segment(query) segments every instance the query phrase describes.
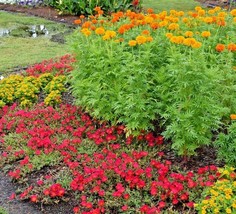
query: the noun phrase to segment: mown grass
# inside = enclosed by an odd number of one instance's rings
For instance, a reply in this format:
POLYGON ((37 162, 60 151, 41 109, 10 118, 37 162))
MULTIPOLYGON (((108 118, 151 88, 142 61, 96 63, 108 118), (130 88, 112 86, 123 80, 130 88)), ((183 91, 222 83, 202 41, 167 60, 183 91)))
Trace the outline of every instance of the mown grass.
POLYGON ((199 5, 199 2, 192 0, 167 0, 169 1, 163 0, 143 0, 143 7, 146 8, 153 8, 155 12, 159 12, 164 10, 168 10, 167 11, 172 9, 186 11, 193 10, 195 6, 199 5))
POLYGON ((68 53, 68 49, 67 45, 64 45, 49 41, 49 38, 22 38, 6 37, 0 39, 0 72, 5 73, 11 71, 13 68, 18 67, 26 66, 32 64, 40 62, 43 60, 48 59, 55 57, 64 55, 68 53))
MULTIPOLYGON (((10 71, 15 67, 20 67, 36 63, 46 59, 52 58, 63 55, 69 52, 68 50, 68 46, 56 43, 50 41, 50 37, 27 38, 15 37, 7 36, 9 37, 0 37, 0 72, 4 73, 10 71)), ((68 30, 68 27, 63 24, 56 23, 45 19, 34 17, 28 17, 24 15, 20 14, 16 14, 4 12, 0 12, 0 28, 11 29, 19 26, 26 25, 30 26, 35 25, 44 25, 49 31, 49 33, 55 34, 59 32, 64 32, 68 30)))

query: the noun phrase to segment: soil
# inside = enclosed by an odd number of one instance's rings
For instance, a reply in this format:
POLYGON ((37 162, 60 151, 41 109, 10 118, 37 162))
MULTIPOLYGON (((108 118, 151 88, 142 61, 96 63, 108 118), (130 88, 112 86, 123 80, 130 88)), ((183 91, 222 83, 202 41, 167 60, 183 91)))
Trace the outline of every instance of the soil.
MULTIPOLYGON (((41 207, 41 205, 37 205, 20 201, 14 200, 9 202, 9 196, 14 193, 18 186, 11 182, 11 180, 2 172, 0 172, 0 205, 6 209, 9 214, 68 214, 73 213, 72 209, 76 202, 71 201, 62 203, 55 205, 41 207)), ((169 160, 173 163, 179 166, 183 169, 186 169, 195 171, 199 167, 213 164, 217 166, 223 166, 223 163, 218 162, 216 159, 216 153, 214 149, 210 147, 206 147, 198 150, 197 155, 186 162, 181 158, 176 156, 168 145, 164 152, 165 154, 165 159, 169 160)), ((60 16, 56 10, 50 7, 42 7, 40 6, 31 8, 27 7, 4 4, 0 4, 0 10, 12 12, 24 13, 30 15, 41 17, 54 21, 64 23, 69 25, 74 26, 74 20, 78 19, 78 16, 61 15, 60 16)), ((73 102, 73 97, 68 93, 63 93, 63 101, 72 104, 73 102)), ((18 71, 23 68, 17 68, 12 72, 20 72, 18 71)), ((207 1, 201 0, 198 2, 204 3, 207 1)), ((43 100, 43 93, 41 97, 43 100)), ((31 176, 35 176, 33 173, 31 176)), ((44 172, 40 172, 43 174, 44 172)))
POLYGON ((74 25, 74 20, 78 19, 79 18, 78 16, 66 15, 59 15, 57 10, 53 9, 54 8, 44 6, 30 7, 16 5, 4 4, 0 3, 0 10, 2 10, 12 12, 23 13, 29 15, 40 17, 50 20, 58 22, 65 23, 69 25, 74 25))

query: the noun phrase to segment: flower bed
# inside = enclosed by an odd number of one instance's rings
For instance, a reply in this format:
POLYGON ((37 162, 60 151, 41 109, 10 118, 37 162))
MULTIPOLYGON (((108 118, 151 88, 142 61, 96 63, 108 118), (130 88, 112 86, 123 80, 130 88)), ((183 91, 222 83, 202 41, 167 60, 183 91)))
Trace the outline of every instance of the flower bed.
MULTIPOLYGON (((30 68, 23 74, 10 76, 0 80, 0 97, 1 101, 0 116, 0 165, 14 181, 20 183, 20 191, 11 195, 11 199, 26 200, 44 205, 70 201, 74 208, 69 208, 70 213, 154 213, 232 213, 236 212, 235 189, 236 175, 234 167, 219 168, 215 165, 196 166, 192 170, 183 168, 175 162, 171 162, 167 152, 173 142, 169 142, 160 132, 147 129, 132 129, 127 120, 99 120, 110 116, 104 109, 97 111, 101 101, 107 105, 119 96, 112 98, 112 93, 95 99, 86 100, 89 95, 112 88, 124 96, 128 94, 136 98, 131 100, 135 105, 147 98, 152 91, 152 84, 165 89, 160 100, 165 104, 158 104, 159 108, 174 113, 165 106, 173 101, 167 89, 182 89, 170 92, 173 97, 176 92, 183 100, 175 105, 187 110, 179 111, 186 114, 171 114, 171 117, 160 111, 160 117, 157 123, 178 121, 183 133, 187 136, 195 124, 187 123, 190 128, 186 131, 185 126, 181 127, 181 121, 187 118, 189 122, 207 123, 208 119, 200 120, 197 114, 204 113, 213 119, 219 114, 220 120, 226 127, 232 125, 229 129, 230 144, 234 145, 234 119, 233 108, 222 112, 213 106, 210 112, 200 106, 209 107, 205 101, 197 102, 201 95, 211 94, 215 100, 220 89, 222 93, 220 100, 231 105, 235 102, 226 91, 232 92, 232 86, 234 86, 233 73, 235 46, 231 41, 231 37, 223 26, 223 17, 227 17, 227 25, 230 30, 234 22, 235 10, 230 15, 217 9, 207 12, 213 16, 203 18, 203 10, 197 7, 195 13, 190 13, 190 17, 184 17, 182 12, 171 11, 169 16, 164 12, 158 15, 149 10, 147 15, 138 14, 128 11, 128 18, 121 12, 112 15, 114 25, 100 16, 90 22, 82 20, 83 26, 79 35, 81 40, 77 41, 78 31, 73 38, 76 51, 78 49, 77 61, 72 57, 67 55, 58 60, 45 61, 30 68), (78 103, 82 103, 84 108, 66 103, 61 96, 63 92, 71 89, 71 83, 78 103), (192 56, 203 52, 213 67, 208 64, 200 66, 207 61, 197 55, 202 61, 198 62, 193 60, 192 56), (203 21, 204 26, 198 34, 188 28, 197 24, 201 27, 203 21), (176 13, 185 24, 186 29, 180 31, 176 13), (128 77, 130 85, 135 86, 135 92, 125 85, 123 77, 128 77), (132 27, 122 22, 123 19, 140 23, 132 27), (213 32, 216 24, 221 37, 216 40, 213 32), (164 57, 158 58, 155 54, 160 49, 164 57), (209 23, 215 13, 218 14, 216 21, 209 23), (189 99, 190 93, 192 103, 181 103, 189 99), (206 83, 206 88, 193 88, 206 83), (121 71, 117 65, 116 57, 120 61, 121 71), (150 88, 146 88, 146 80, 150 81, 150 88), (187 54, 191 54, 189 58, 181 59, 187 54), (78 44, 87 46, 81 50, 78 44), (208 70, 200 73, 199 68, 208 70), (193 91, 185 93, 184 88, 193 91), (100 21, 100 26, 92 27, 100 21), (102 47, 106 49, 94 49, 94 47, 102 47), (227 66, 221 67, 229 59, 227 66), (220 87, 217 92, 214 84, 220 87), (164 94, 168 103, 164 103, 164 94), (228 87, 220 86, 223 82, 228 87), (179 72, 185 67, 184 73, 179 72), (146 72, 146 65, 150 71, 146 72), (202 93, 195 93, 201 89, 202 93), (161 43, 155 39, 160 38, 161 43), (136 81, 138 75, 140 82, 136 81), (219 77, 225 77, 222 81, 219 77), (180 79, 175 78, 182 75, 180 79)), ((132 105, 133 112, 123 105, 122 111, 128 111, 117 115, 123 118, 128 115, 135 121, 139 115, 135 112, 136 106, 132 105)), ((192 145, 193 141, 186 141, 183 147, 189 151, 195 151, 196 145, 192 145)), ((199 140, 204 140, 204 126, 197 126, 199 140)), ((222 133, 217 143, 220 150, 220 142, 228 143, 226 133, 222 133)), ((180 138, 179 132, 173 133, 172 139, 180 138)), ((233 154, 227 148, 227 154, 229 158, 233 154)), ((225 161, 234 166, 235 161, 225 161)), ((206 99, 211 105, 214 99, 206 99)), ((213 130, 214 126, 210 126, 209 133, 213 130)), ((205 144, 197 144, 198 148, 205 144)), ((220 105, 218 100, 215 104, 220 105)))

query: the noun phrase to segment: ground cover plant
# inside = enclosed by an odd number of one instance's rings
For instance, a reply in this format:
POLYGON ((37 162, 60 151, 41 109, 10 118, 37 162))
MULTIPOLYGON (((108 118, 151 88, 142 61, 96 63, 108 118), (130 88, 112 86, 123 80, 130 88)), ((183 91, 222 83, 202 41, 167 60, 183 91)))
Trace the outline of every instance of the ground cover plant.
POLYGON ((155 14, 150 8, 146 14, 128 11, 115 13, 108 19, 102 16, 101 8, 95 7, 97 14, 86 21, 83 16, 75 22, 82 25, 71 38, 71 43, 75 51, 73 56, 68 55, 36 64, 20 74, 12 75, 0 80, 0 166, 14 181, 19 183, 19 189, 9 198, 29 201, 42 206, 70 202, 69 213, 75 213, 212 213, 236 213, 235 182, 236 178, 234 152, 235 101, 233 97, 235 81, 235 34, 234 30, 236 10, 229 13, 216 8, 207 12, 198 6, 194 12, 173 11, 155 14), (226 165, 219 169, 219 163, 187 168, 188 161, 180 165, 171 159, 168 151, 173 149, 183 157, 193 154, 195 150, 207 144, 215 145, 220 159, 225 159, 226 165), (78 105, 74 105, 68 98, 75 100, 78 105), (72 90, 75 98, 69 96, 72 90))

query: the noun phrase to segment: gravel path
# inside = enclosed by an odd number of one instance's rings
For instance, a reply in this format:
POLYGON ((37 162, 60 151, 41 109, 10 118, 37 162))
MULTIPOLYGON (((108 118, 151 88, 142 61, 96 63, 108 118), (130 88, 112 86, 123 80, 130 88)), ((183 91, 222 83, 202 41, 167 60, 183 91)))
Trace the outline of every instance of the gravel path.
POLYGON ((20 201, 15 200, 9 201, 9 196, 13 193, 15 192, 16 188, 9 178, 1 172, 0 173, 0 206, 4 207, 8 213, 9 214, 42 214, 42 212, 37 209, 37 208, 32 205, 34 204, 27 203, 20 201))

